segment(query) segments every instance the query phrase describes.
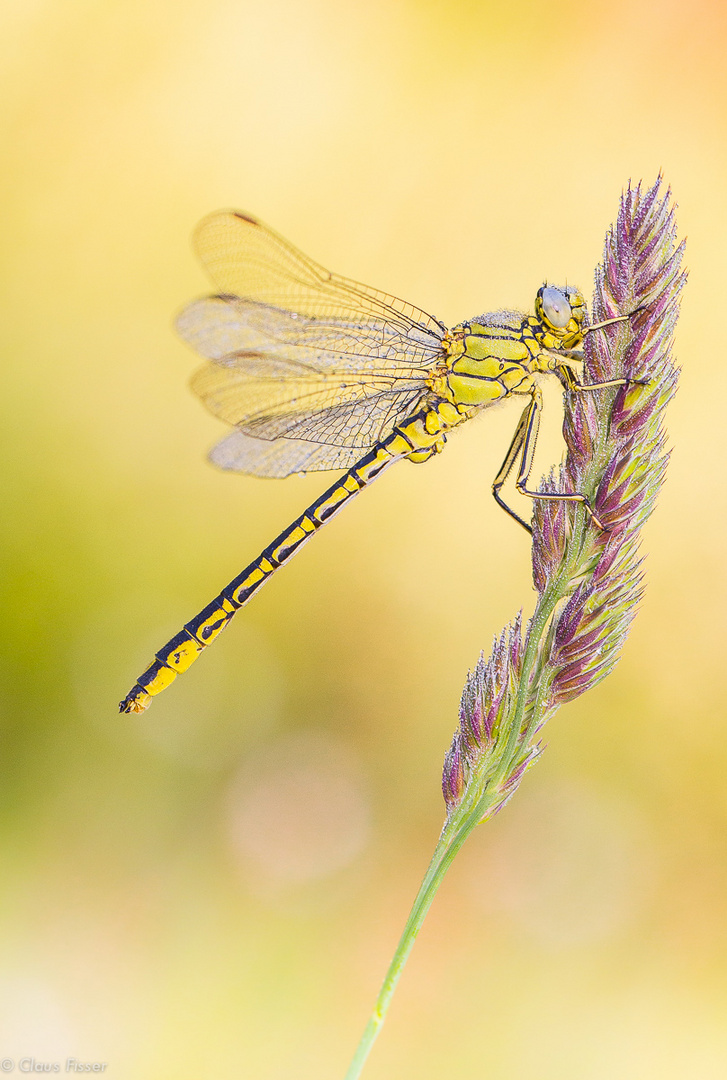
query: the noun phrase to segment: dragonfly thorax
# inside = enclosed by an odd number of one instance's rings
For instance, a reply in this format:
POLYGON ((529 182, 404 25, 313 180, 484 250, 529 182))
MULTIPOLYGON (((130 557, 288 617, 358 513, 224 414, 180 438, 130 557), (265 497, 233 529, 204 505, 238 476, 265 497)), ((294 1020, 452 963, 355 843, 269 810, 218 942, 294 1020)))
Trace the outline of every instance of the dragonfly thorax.
POLYGON ((495 312, 461 324, 448 332, 444 340, 445 358, 429 378, 429 386, 436 396, 447 399, 458 407, 481 407, 515 393, 531 393, 536 373, 553 370, 554 354, 577 349, 583 341, 587 311, 583 295, 574 287, 557 288, 545 285, 537 292, 534 315, 525 315, 512 311, 495 312))

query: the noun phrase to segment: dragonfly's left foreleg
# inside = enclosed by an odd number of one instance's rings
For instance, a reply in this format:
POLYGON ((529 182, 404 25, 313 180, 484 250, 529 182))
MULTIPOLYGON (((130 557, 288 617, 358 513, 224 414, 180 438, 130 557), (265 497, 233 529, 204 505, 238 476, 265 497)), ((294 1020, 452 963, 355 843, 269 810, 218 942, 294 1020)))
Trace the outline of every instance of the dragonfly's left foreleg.
MULTIPOLYGON (((579 381, 574 372, 563 359, 572 360, 583 364, 584 356, 582 349, 567 348, 550 352, 555 362, 552 369, 566 389, 575 392, 596 390, 627 385, 646 385, 648 380, 629 379, 624 377, 595 383, 584 384, 579 381)), ((643 310, 638 307, 628 314, 613 317, 587 327, 583 331, 583 336, 616 324, 629 321, 632 316, 643 310)))
POLYGON ((643 310, 643 305, 635 308, 627 314, 612 317, 591 325, 584 328, 583 332, 584 336, 612 325, 623 322, 627 322, 633 316, 643 310))
MULTIPOLYGON (((584 384, 578 380, 575 373, 570 366, 564 363, 557 363, 553 370, 565 388, 570 391, 575 392, 591 391, 633 384, 644 384, 643 380, 634 380, 623 377, 595 383, 584 384)), ((575 350, 562 351, 571 359, 583 362, 583 354, 575 350)))

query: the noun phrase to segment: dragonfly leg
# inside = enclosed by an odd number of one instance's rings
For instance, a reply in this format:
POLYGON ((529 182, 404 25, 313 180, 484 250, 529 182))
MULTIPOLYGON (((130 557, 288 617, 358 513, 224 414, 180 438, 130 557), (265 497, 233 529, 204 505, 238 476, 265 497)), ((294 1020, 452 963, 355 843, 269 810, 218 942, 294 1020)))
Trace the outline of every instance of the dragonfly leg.
MULTIPOLYGON (((576 392, 603 389, 616 386, 631 385, 648 385, 648 380, 632 379, 624 377, 591 384, 583 384, 576 378, 575 374, 566 364, 556 363, 554 371, 566 389, 576 392)), ((617 316, 589 326, 584 329, 583 336, 590 333, 621 322, 626 322, 634 315, 641 311, 642 307, 637 307, 626 315, 617 316)), ((581 363, 584 361, 584 352, 579 349, 564 349, 558 351, 558 357, 565 357, 581 363)))
MULTIPOLYGON (((585 384, 580 382, 571 368, 567 365, 560 363, 554 369, 556 375, 567 390, 574 392, 588 392, 613 387, 635 385, 648 385, 648 380, 634 379, 623 377, 595 383, 585 384)), ((574 356, 575 350, 569 350, 568 356, 573 359, 583 359, 582 354, 574 356)))
POLYGON ((509 449, 501 467, 493 483, 493 494, 498 504, 528 531, 532 533, 532 528, 500 498, 500 491, 505 481, 519 459, 518 473, 515 485, 517 491, 530 498, 548 501, 560 501, 581 503, 596 527, 605 532, 605 528, 595 513, 586 495, 579 492, 569 493, 550 493, 534 491, 527 486, 533 461, 539 427, 542 396, 538 387, 534 387, 531 393, 531 399, 522 414, 509 449))
POLYGON ((643 309, 643 307, 637 307, 627 314, 610 318, 586 327, 583 331, 584 336, 587 334, 621 322, 626 322, 634 315, 643 309))
POLYGON ((532 465, 539 426, 539 415, 542 408, 542 396, 539 388, 535 387, 532 392, 532 399, 524 413, 520 424, 524 426, 522 438, 522 448, 518 473, 515 485, 518 492, 531 498, 546 501, 557 501, 581 503, 590 518, 599 530, 606 531, 604 526, 595 513, 587 496, 580 492, 566 493, 549 493, 530 490, 527 485, 532 465))
POLYGON ((518 458, 522 453, 524 443, 530 415, 533 406, 531 401, 526 407, 520 419, 511 443, 501 467, 492 484, 493 495, 497 503, 526 530, 531 533, 532 529, 514 510, 505 503, 500 494, 501 489, 511 472, 518 458))

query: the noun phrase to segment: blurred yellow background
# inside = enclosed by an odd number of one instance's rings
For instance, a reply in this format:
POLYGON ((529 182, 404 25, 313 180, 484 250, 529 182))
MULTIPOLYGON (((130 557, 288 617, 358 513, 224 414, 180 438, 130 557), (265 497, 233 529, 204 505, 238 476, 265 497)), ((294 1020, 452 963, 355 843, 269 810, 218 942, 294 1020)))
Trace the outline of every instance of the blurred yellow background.
MULTIPOLYGON (((141 718, 119 718, 115 708, 151 655, 329 483, 328 475, 267 482, 213 471, 204 453, 225 431, 187 390, 196 359, 171 330, 174 313, 210 288, 188 245, 193 226, 209 211, 231 205, 255 213, 324 265, 410 300, 450 324, 497 306, 528 308, 543 279, 587 289, 627 180, 653 182, 660 168, 674 191, 691 274, 676 346, 684 377, 668 421, 674 454, 662 500, 647 531, 648 593, 617 672, 549 725, 547 753, 508 808, 465 847, 433 905, 366 1073, 369 1078, 708 1079, 727 1076, 727 747, 724 718, 724 345, 727 15, 714 0, 565 5, 429 0, 289 0, 5 1, 0 16, 2 442, 1 879, 0 1059, 105 1061, 111 1079, 342 1078, 443 822, 440 775, 467 669, 519 606, 532 607, 528 538, 494 504, 489 489, 519 412, 511 403, 453 437, 445 454, 423 468, 395 467, 277 577, 213 648, 141 718)), ((560 457, 560 394, 551 387, 539 467, 560 457)))

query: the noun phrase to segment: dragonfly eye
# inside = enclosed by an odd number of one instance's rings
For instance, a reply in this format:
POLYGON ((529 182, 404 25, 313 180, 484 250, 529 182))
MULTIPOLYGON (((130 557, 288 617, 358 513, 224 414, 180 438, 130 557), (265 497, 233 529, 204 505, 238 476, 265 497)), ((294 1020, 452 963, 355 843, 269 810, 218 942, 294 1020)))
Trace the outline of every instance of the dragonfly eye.
POLYGON ((541 297, 543 315, 552 326, 557 329, 562 329, 567 326, 572 316, 572 310, 568 299, 565 294, 558 289, 551 287, 542 288, 541 297))

